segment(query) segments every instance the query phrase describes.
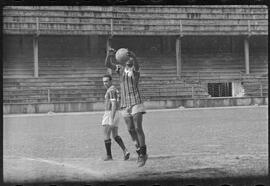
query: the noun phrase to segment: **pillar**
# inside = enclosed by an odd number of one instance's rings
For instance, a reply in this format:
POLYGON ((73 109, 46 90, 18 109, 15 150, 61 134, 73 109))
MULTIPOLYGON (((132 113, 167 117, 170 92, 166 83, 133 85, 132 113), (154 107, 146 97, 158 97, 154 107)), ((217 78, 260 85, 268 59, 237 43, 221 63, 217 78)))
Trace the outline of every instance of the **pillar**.
POLYGON ((244 48, 245 62, 245 68, 246 74, 249 74, 250 73, 249 58, 249 40, 247 36, 244 40, 244 48))
POLYGON ((182 66, 181 53, 181 37, 178 37, 176 40, 176 62, 177 72, 177 76, 180 76, 181 77, 182 66))
POLYGON ((33 39, 33 45, 34 55, 33 53, 34 57, 34 77, 37 77, 35 78, 39 77, 39 73, 38 60, 38 36, 34 36, 33 39))

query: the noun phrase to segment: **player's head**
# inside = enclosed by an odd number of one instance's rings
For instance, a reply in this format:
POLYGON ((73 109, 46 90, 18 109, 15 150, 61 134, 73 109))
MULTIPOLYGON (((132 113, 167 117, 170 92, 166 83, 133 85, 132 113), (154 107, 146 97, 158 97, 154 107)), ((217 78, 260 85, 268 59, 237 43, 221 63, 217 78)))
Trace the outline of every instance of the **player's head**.
POLYGON ((103 84, 107 90, 112 84, 112 79, 111 75, 105 74, 107 75, 104 75, 102 79, 103 83, 103 84))
POLYGON ((126 61, 126 66, 131 67, 132 67, 134 63, 134 59, 130 57, 128 61, 126 61))

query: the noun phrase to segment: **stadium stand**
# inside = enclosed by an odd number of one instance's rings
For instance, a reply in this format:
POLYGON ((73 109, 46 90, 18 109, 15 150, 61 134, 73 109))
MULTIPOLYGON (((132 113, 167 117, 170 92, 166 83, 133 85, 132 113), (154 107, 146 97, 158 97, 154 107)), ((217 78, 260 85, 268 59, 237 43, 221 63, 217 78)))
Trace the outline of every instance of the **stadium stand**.
MULTIPOLYGON (((100 78, 107 72, 104 66, 104 62, 108 36, 114 33, 114 40, 112 47, 116 49, 124 46, 133 50, 139 58, 141 69, 140 87, 145 100, 178 100, 206 98, 211 98, 209 88, 208 84, 223 83, 233 83, 237 90, 243 87, 246 97, 268 97, 268 59, 267 50, 268 28, 268 12, 266 6, 209 6, 202 8, 198 6, 177 7, 173 6, 137 7, 124 6, 120 7, 61 7, 4 7, 4 38, 3 91, 4 95, 3 100, 6 113, 13 113, 8 104, 28 104, 32 106, 39 103, 49 103, 102 102, 105 91, 100 78)), ((119 80, 117 75, 113 73, 114 82, 117 86, 119 80)))
POLYGON ((224 81, 229 80, 240 79, 242 69, 243 71, 244 69, 244 59, 238 56, 234 56, 231 54, 208 54, 204 55, 200 55, 186 56, 184 57, 183 68, 183 75, 182 77, 188 81, 192 81, 190 80, 201 82, 218 81, 224 81))
MULTIPOLYGON (((101 80, 102 75, 106 73, 106 70, 103 66, 104 59, 96 59, 94 60, 78 58, 68 59, 45 58, 40 60, 40 78, 35 78, 31 77, 31 72, 32 70, 30 66, 24 66, 25 71, 26 70, 30 73, 24 73, 19 69, 15 69, 18 71, 11 71, 12 68, 16 68, 15 62, 9 69, 8 66, 4 74, 4 103, 23 103, 42 102, 81 101, 103 101, 104 89, 101 80)), ((139 59, 142 61, 149 61, 142 64, 141 81, 141 90, 146 99, 164 99, 180 97, 203 97, 208 96, 207 92, 198 85, 196 86, 187 84, 180 80, 178 80, 174 73, 175 69, 173 65, 165 67, 162 66, 161 59, 147 59, 139 59), (154 67, 150 66, 155 63, 154 67)), ((118 76, 113 74, 115 84, 118 84, 118 76)), ((27 63, 27 59, 25 59, 25 64, 27 63)))

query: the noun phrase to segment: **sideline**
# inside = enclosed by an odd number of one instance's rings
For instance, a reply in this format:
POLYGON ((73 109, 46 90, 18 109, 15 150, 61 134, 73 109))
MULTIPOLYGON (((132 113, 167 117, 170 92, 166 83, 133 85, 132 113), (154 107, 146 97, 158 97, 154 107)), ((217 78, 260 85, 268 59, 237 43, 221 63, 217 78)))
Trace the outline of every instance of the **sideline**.
MULTIPOLYGON (((150 113, 153 112, 157 112, 176 111, 188 111, 207 110, 213 110, 232 109, 241 109, 260 108, 268 108, 268 105, 253 105, 249 106, 235 106, 217 107, 209 107, 191 108, 186 108, 182 107, 170 109, 149 109, 146 111, 150 113)), ((74 116, 81 115, 89 115, 102 114, 105 112, 103 111, 95 111, 91 112, 70 112, 58 113, 50 112, 46 113, 28 114, 9 114, 3 115, 4 118, 21 117, 30 117, 51 116, 67 116, 76 115, 74 116)))
POLYGON ((34 161, 43 163, 47 163, 48 164, 60 166, 64 168, 68 168, 75 169, 79 172, 79 171, 89 174, 94 177, 99 179, 103 177, 104 177, 104 173, 99 171, 95 171, 95 170, 89 168, 85 168, 69 164, 62 162, 60 162, 52 160, 45 159, 39 158, 20 157, 20 159, 30 161, 34 161))

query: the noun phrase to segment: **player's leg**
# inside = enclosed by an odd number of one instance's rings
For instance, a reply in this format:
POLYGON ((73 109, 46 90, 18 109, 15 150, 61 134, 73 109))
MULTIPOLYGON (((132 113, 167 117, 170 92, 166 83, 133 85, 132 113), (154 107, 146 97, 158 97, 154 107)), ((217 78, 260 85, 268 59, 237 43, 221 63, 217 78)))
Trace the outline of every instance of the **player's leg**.
POLYGON ((147 155, 147 151, 145 141, 145 136, 142 125, 143 121, 143 115, 145 112, 144 106, 142 104, 138 104, 138 105, 133 106, 132 111, 133 120, 135 128, 138 138, 140 146, 140 152, 139 163, 139 167, 143 166, 145 163, 148 157, 147 155))
POLYGON ((112 135, 115 141, 116 141, 123 151, 124 156, 124 160, 128 160, 130 155, 130 154, 125 146, 123 141, 122 139, 118 134, 118 127, 112 127, 112 135))
POLYGON ((133 118, 135 127, 139 141, 140 145, 140 152, 139 161, 138 159, 139 164, 138 166, 140 167, 145 165, 147 158, 148 160, 147 150, 145 142, 145 137, 143 129, 142 124, 143 117, 141 112, 137 113, 133 116, 133 118))
POLYGON ((111 145, 111 141, 110 137, 111 133, 111 129, 110 125, 103 125, 104 142, 105 144, 106 154, 107 154, 104 160, 105 161, 112 160, 111 145))
POLYGON ((125 122, 129 133, 131 137, 133 142, 134 142, 135 145, 139 145, 139 142, 135 128, 132 117, 124 117, 125 122))
POLYGON ((127 128, 132 140, 135 145, 136 149, 140 148, 139 147, 139 143, 136 131, 135 132, 135 127, 133 121, 133 119, 130 113, 131 112, 130 108, 126 108, 122 110, 122 115, 126 124, 127 128))
POLYGON ((135 114, 134 113, 133 120, 133 121, 136 133, 137 133, 138 140, 140 145, 140 147, 145 146, 145 136, 142 125, 143 117, 142 113, 140 112, 135 114))
POLYGON ((136 151, 139 157, 140 153, 139 155, 140 151, 139 150, 140 146, 139 141, 137 135, 133 121, 133 120, 132 116, 127 116, 129 117, 124 117, 125 122, 129 133, 136 148, 136 151))

